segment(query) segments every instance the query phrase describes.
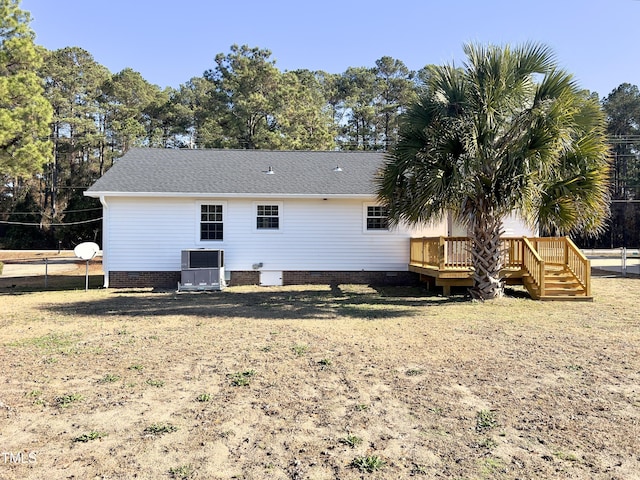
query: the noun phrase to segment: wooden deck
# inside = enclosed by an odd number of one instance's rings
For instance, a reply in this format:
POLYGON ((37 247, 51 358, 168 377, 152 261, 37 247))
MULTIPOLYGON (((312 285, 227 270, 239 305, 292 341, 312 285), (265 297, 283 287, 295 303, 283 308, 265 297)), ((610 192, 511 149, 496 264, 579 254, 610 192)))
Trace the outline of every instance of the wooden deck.
MULTIPOLYGON (((568 237, 558 237, 536 238, 519 237, 503 239, 502 264, 501 276, 507 284, 525 286, 532 298, 542 300, 554 300, 591 301, 591 271, 590 262, 568 237)), ((445 295, 449 295, 452 286, 473 286, 473 270, 470 252, 470 239, 466 237, 431 237, 429 238, 413 238, 410 242, 410 257, 409 270, 418 273, 424 280, 433 279, 436 286, 442 286, 445 295)))

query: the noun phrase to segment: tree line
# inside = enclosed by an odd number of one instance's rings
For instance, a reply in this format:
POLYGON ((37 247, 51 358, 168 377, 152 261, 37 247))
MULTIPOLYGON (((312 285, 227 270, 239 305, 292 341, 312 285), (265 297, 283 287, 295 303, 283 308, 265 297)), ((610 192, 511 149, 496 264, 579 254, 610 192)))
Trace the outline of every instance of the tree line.
MULTIPOLYGON (((101 207, 97 200, 84 197, 82 193, 131 147, 314 150, 389 150, 397 141, 401 114, 425 92, 434 67, 428 64, 419 71, 410 71, 401 60, 383 56, 371 67, 351 67, 341 73, 304 70, 280 71, 269 49, 232 45, 229 52, 216 54, 211 68, 176 88, 161 88, 148 82, 138 71, 128 68, 113 74, 79 46, 50 51, 36 45, 28 13, 19 9, 19 0, 0 0, 0 108, 11 115, 0 115, 0 235, 4 248, 69 247, 86 240, 100 241, 101 207)), ((600 102, 608 118, 613 155, 612 176, 612 199, 625 201, 640 200, 640 162, 636 147, 639 140, 640 93, 634 85, 623 84, 600 102)))

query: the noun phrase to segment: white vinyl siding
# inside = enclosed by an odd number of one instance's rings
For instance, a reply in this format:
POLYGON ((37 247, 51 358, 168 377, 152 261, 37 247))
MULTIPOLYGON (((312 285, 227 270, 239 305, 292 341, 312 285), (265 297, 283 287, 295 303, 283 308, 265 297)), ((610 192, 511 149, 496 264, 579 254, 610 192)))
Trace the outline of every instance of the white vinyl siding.
MULTIPOLYGON (((534 237, 538 235, 537 230, 530 228, 515 212, 510 215, 505 217, 503 220, 503 237, 522 237, 520 236, 534 237)), ((459 223, 451 220, 448 236, 455 236, 464 237, 468 235, 467 227, 462 225, 459 223)))
POLYGON ((195 223, 196 215, 194 202, 189 200, 174 199, 170 201, 163 199, 139 198, 130 199, 120 198, 106 198, 108 217, 108 226, 103 244, 108 260, 107 269, 111 271, 180 271, 180 249, 176 250, 176 245, 191 245, 190 249, 196 247, 194 240, 199 228, 195 223))
POLYGON ((503 224, 504 232, 503 236, 508 237, 519 237, 523 236, 532 237, 536 237, 538 234, 537 230, 530 227, 526 225, 526 223, 515 213, 511 214, 503 219, 503 224))
POLYGON ((363 231, 365 211, 362 200, 338 199, 297 199, 261 200, 251 199, 199 200, 175 198, 106 198, 109 209, 108 237, 104 242, 109 260, 108 271, 180 271, 180 250, 195 248, 213 248, 225 250, 226 271, 252 270, 254 264, 263 263, 263 270, 276 271, 298 270, 305 271, 403 271, 408 269, 409 241, 410 236, 445 235, 444 225, 421 229, 397 228, 374 235, 363 231), (200 206, 204 204, 223 204, 224 238, 220 241, 200 241, 200 206), (287 227, 277 235, 264 235, 264 231, 256 230, 256 205, 277 205, 281 222, 287 227))
POLYGON ((404 270, 408 269, 409 243, 409 230, 403 229, 388 232, 384 235, 368 235, 362 232, 363 218, 363 203, 358 200, 345 200, 300 199, 285 201, 282 221, 286 223, 287 230, 276 236, 253 234, 246 216, 253 214, 250 202, 229 201, 227 221, 229 236, 224 240, 227 247, 227 270, 251 270, 253 264, 263 263, 263 270, 287 271, 292 270, 317 271, 404 270))

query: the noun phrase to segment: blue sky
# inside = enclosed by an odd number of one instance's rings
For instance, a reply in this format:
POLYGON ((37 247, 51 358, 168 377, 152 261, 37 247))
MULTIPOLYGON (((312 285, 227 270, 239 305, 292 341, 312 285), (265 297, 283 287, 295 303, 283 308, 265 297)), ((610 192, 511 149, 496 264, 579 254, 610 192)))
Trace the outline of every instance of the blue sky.
POLYGON ((640 1, 636 0, 356 0, 270 0, 221 1, 215 0, 22 0, 21 8, 30 12, 37 43, 51 49, 73 46, 82 47, 114 73, 128 67, 138 71, 150 82, 158 85, 175 87, 213 67, 215 54, 228 52, 232 44, 269 49, 280 70, 306 69, 342 73, 350 66, 374 67, 376 59, 388 56, 401 60, 414 71, 428 64, 461 63, 463 42, 517 44, 529 41, 544 42, 553 49, 561 66, 573 74, 581 86, 605 96, 622 83, 640 84, 640 58, 637 33, 640 29, 640 1))

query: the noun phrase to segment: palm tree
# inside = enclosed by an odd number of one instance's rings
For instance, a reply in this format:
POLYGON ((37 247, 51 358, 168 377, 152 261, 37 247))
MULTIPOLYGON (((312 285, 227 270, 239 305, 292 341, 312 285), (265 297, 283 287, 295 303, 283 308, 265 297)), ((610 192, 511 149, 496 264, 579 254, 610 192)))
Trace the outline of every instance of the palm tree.
POLYGON ((443 218, 447 213, 467 227, 470 236, 474 278, 473 297, 485 300, 501 296, 503 291, 500 236, 503 232, 503 217, 514 212, 539 229, 560 234, 569 234, 577 231, 600 232, 608 214, 608 184, 609 155, 604 132, 605 121, 596 97, 579 90, 571 75, 560 69, 548 47, 537 44, 527 44, 514 48, 468 44, 464 48, 467 58, 462 69, 449 65, 431 68, 427 87, 419 100, 404 114, 399 141, 390 154, 377 182, 379 200, 387 206, 391 223, 424 223, 443 218))

